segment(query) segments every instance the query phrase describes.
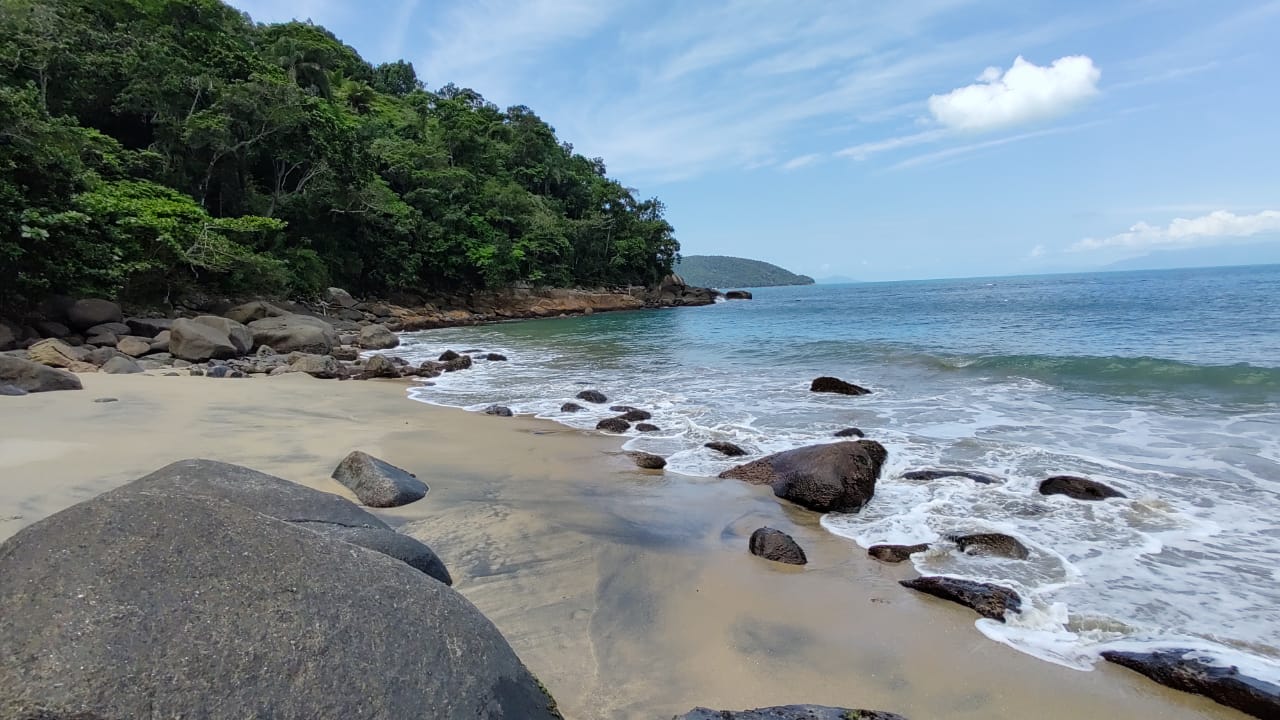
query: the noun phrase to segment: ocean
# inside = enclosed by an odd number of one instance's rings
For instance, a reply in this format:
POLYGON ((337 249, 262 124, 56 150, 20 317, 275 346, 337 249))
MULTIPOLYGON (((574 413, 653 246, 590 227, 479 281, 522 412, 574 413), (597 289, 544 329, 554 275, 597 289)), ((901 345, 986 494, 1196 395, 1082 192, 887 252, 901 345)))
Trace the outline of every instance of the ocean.
POLYGON ((399 352, 412 360, 432 359, 446 349, 501 352, 509 362, 484 362, 409 391, 415 401, 478 410, 495 403, 582 429, 616 413, 583 402, 588 411, 569 415, 558 408, 585 387, 603 391, 611 402, 650 410, 660 433, 629 433, 626 447, 667 456, 668 471, 702 479, 767 453, 833 440, 835 430, 857 426, 890 453, 873 500, 858 514, 824 516, 823 528, 849 540, 851 553, 877 543, 936 543, 911 559, 918 571, 999 583, 1023 594, 1025 611, 1007 624, 977 619, 980 633, 1039 658, 1086 671, 1105 649, 1186 647, 1271 681, 1280 681, 1280 266, 1245 267, 754 289, 755 299, 710 306, 509 323, 406 334, 399 352), (1037 493, 1038 482, 1055 473, 1086 476, 1122 490, 1129 499, 1087 503, 1037 493), (969 556, 943 540, 949 533, 1000 532, 1018 537, 1032 552, 1027 560, 969 556), (902 474, 923 468, 956 468, 993 474, 1004 482, 983 486, 961 477, 915 482, 902 474), (807 386, 818 375, 834 375, 874 390, 863 398, 815 394, 807 386), (702 445, 724 439, 749 449, 750 457, 729 460, 702 445))

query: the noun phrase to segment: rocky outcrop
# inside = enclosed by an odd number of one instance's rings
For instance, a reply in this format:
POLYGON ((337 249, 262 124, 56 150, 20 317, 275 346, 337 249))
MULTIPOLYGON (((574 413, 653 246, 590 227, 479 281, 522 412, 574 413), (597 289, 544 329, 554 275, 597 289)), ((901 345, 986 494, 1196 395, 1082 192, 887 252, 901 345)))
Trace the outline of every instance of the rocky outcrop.
POLYGON ((803 550, 790 535, 772 528, 762 527, 753 532, 749 540, 749 550, 751 554, 776 562, 797 565, 807 565, 807 558, 803 550))
POLYGON ((909 580, 900 581, 900 585, 969 607, 984 617, 1004 622, 1006 612, 1019 612, 1021 608, 1021 598, 1015 591, 998 585, 946 577, 925 576, 909 580))
POLYGON ((775 454, 731 469, 720 474, 721 478, 739 479, 756 484, 769 484, 775 495, 817 512, 856 512, 873 496, 876 482, 887 454, 883 446, 874 441, 860 440, 811 446, 775 454))
POLYGON ((619 434, 624 433, 630 428, 630 424, 626 421, 619 418, 607 418, 597 422, 596 429, 607 432, 619 434))
POLYGON ((333 326, 323 320, 302 315, 290 314, 262 318, 248 323, 248 328, 252 332, 254 345, 268 345, 278 353, 300 352, 318 354, 326 354, 339 344, 336 330, 333 326))
POLYGON ((596 390, 582 390, 575 397, 577 399, 596 404, 603 404, 608 402, 607 397, 602 393, 596 390))
POLYGON ((968 479, 980 484, 999 484, 1003 481, 998 478, 988 474, 973 471, 940 469, 926 469, 906 472, 902 477, 909 480, 924 481, 931 481, 947 477, 959 477, 968 479))
POLYGON ((0 384, 11 386, 29 393, 63 390, 82 390, 82 383, 80 379, 66 370, 51 367, 35 362, 5 355, 0 355, 0 384))
POLYGON ((1079 500, 1096 501, 1111 498, 1126 498, 1124 494, 1102 483, 1084 478, 1064 475, 1051 477, 1043 481, 1039 487, 1039 492, 1043 495, 1061 494, 1079 500))
POLYGON ((641 452, 632 452, 631 456, 636 466, 645 469, 659 470, 665 468, 666 464, 666 460, 662 457, 654 454, 641 452))
POLYGON ((366 349, 388 349, 396 347, 400 344, 399 338, 384 325, 372 324, 361 328, 356 343, 360 347, 366 349))
POLYGON ((946 539, 954 543, 960 551, 972 555, 993 556, 1024 560, 1030 556, 1030 550, 1016 538, 1002 533, 980 533, 963 535, 949 535, 946 539))
POLYGON ((341 525, 390 533, 380 521, 346 501, 250 471, 207 461, 183 462, 22 529, 0 548, 0 672, 0 717, 63 719, 167 717, 385 718, 418 717, 559 718, 552 700, 488 620, 459 594, 409 564, 342 539, 341 525), (248 485, 222 479, 244 472, 248 485))
POLYGON ((124 318, 119 305, 111 301, 100 299, 83 299, 75 302, 66 310, 67 318, 72 328, 82 331, 104 323, 121 322, 124 318))
POLYGON ((742 448, 734 443, 720 441, 704 443, 704 447, 714 450, 728 457, 739 457, 744 456, 748 453, 742 448))
POLYGON ((420 500, 428 491, 428 487, 409 472, 360 451, 353 451, 336 467, 330 477, 352 490, 359 500, 366 506, 384 508, 401 506, 420 500))
POLYGON ((191 362, 203 362, 212 359, 231 359, 244 353, 224 331, 205 323, 192 319, 183 318, 175 320, 170 331, 169 352, 176 357, 191 362))
POLYGON ((705 708, 698 708, 677 717, 672 720, 907 720, 902 716, 887 712, 813 705, 788 705, 737 711, 712 710, 705 708))
POLYGON ((744 290, 732 290, 726 292, 724 296, 726 300, 751 300, 753 297, 751 292, 744 290))
POLYGON ((826 376, 822 376, 812 381, 810 388, 811 392, 828 393, 856 396, 871 394, 870 390, 834 377, 826 376))
POLYGON ((1242 674, 1237 667, 1212 664, 1197 657, 1195 651, 1180 649, 1168 649, 1146 652, 1103 651, 1102 655, 1106 660, 1138 672, 1159 683, 1175 689, 1203 696, 1257 718, 1271 719, 1280 718, 1280 685, 1242 674))
POLYGON ((928 550, 930 545, 926 543, 911 545, 881 544, 871 546, 868 550, 868 555, 874 559, 889 563, 900 563, 909 559, 912 554, 928 550))

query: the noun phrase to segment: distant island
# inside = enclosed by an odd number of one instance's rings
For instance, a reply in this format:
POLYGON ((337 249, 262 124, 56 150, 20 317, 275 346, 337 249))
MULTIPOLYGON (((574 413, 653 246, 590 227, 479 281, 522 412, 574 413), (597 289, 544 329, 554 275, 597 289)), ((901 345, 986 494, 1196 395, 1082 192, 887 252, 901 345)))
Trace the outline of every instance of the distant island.
POLYGON ((815 282, 811 277, 795 274, 785 269, 763 261, 727 256, 701 255, 684 256, 675 266, 675 270, 687 283, 696 286, 719 288, 787 286, 792 285, 809 285, 815 282))
POLYGON ((817 284, 827 285, 832 284, 848 284, 861 282, 858 280, 849 276, 839 275, 817 278, 816 280, 817 284))

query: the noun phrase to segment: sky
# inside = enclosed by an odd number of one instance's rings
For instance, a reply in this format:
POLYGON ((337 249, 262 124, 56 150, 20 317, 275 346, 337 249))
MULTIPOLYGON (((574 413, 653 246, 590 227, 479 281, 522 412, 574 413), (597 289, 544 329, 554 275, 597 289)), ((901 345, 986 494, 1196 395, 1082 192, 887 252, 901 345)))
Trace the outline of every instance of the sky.
POLYGON ((808 275, 880 280, 1097 270, 1148 255, 1199 265, 1227 256, 1239 261, 1280 262, 1280 42, 1280 0, 999 1, 973 0, 232 0, 259 22, 309 19, 328 28, 372 62, 410 60, 430 89, 450 82, 474 89, 499 106, 527 105, 584 155, 604 157, 611 175, 644 196, 660 197, 686 254, 725 254, 762 259, 808 275))

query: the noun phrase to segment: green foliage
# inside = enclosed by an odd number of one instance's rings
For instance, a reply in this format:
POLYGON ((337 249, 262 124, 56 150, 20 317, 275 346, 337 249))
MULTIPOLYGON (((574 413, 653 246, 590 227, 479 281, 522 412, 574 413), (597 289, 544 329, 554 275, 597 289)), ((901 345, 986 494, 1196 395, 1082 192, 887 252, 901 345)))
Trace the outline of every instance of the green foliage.
POLYGON ((429 93, 407 61, 372 66, 325 29, 303 21, 261 26, 218 0, 3 0, 0 4, 0 240, 0 303, 30 302, 47 292, 87 292, 157 298, 192 284, 224 292, 312 296, 331 283, 365 294, 398 290, 461 291, 526 282, 558 286, 649 284, 669 272, 680 248, 657 200, 644 200, 606 175, 603 160, 581 157, 527 106, 502 110, 471 89, 449 85, 429 93))
POLYGON ((814 280, 807 276, 794 274, 780 267, 762 261, 726 256, 684 256, 675 266, 675 272, 679 273, 685 281, 693 285, 723 289, 814 284, 814 280))

